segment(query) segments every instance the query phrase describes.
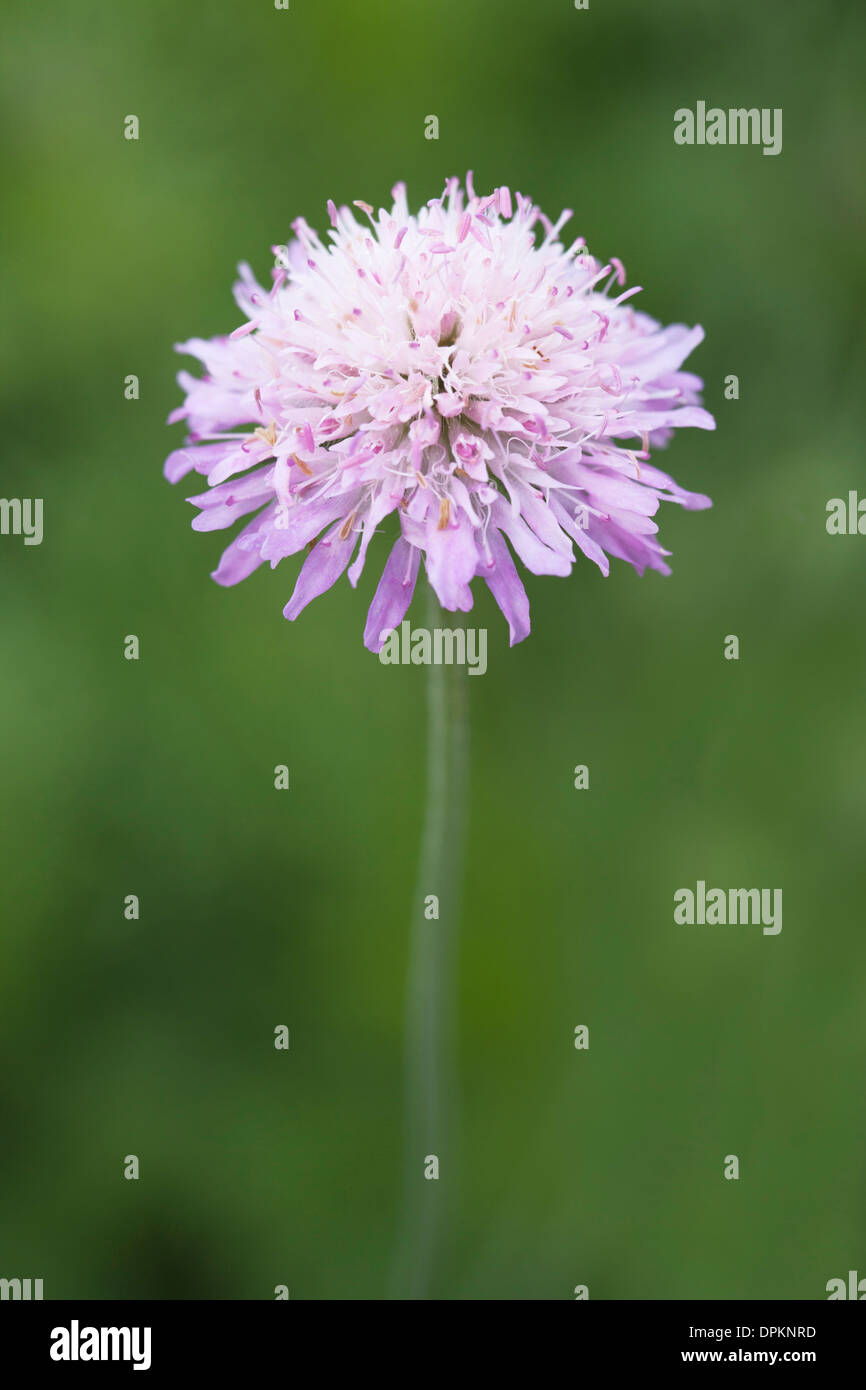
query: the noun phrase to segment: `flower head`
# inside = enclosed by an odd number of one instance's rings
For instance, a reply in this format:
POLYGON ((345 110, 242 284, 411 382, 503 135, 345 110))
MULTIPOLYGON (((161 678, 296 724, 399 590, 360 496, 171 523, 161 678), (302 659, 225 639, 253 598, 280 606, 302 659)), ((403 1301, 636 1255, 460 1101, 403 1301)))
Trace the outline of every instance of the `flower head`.
POLYGON ((277 249, 272 289, 264 290, 244 265, 235 295, 246 321, 228 336, 178 345, 204 363, 204 378, 179 373, 187 400, 169 419, 188 421, 188 445, 169 455, 164 472, 173 483, 193 469, 207 476, 208 490, 189 499, 198 509, 194 530, 221 529, 254 514, 224 552, 213 578, 232 585, 259 567, 309 548, 284 616, 292 620, 345 571, 356 585, 372 538, 394 512, 398 528, 368 614, 364 643, 375 652, 409 608, 422 556, 427 576, 444 609, 469 611, 473 577, 484 579, 508 621, 512 645, 529 633, 529 604, 511 552, 535 574, 567 575, 578 550, 607 574, 610 556, 669 574, 653 518, 662 499, 701 509, 710 499, 684 490, 649 462, 651 447, 665 445, 676 426, 715 427, 699 403, 700 379, 679 369, 704 336, 701 327, 662 326, 633 307, 620 261, 601 264, 580 239, 567 246, 559 239, 567 211, 553 224, 526 198, 505 188, 476 197, 470 174, 464 191, 455 178, 415 216, 409 212, 403 185, 395 187, 391 211, 328 206, 331 228, 327 242, 299 218, 290 247, 277 249))

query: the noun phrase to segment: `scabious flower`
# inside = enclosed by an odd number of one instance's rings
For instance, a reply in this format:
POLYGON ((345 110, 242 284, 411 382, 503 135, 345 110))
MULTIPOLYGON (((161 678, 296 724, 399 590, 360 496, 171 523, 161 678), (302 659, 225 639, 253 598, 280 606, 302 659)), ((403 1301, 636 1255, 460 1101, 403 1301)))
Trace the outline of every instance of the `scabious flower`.
POLYGON ((701 327, 663 326, 633 307, 621 262, 599 263, 580 238, 566 247, 559 238, 570 212, 551 223, 530 200, 503 187, 476 197, 469 175, 465 194, 455 178, 415 216, 409 212, 404 185, 395 186, 390 212, 356 202, 364 220, 328 202, 331 230, 327 242, 299 218, 289 248, 273 247, 277 260, 267 292, 242 265, 235 298, 247 320, 227 337, 190 340, 177 348, 204 363, 204 378, 179 373, 187 400, 169 419, 188 421, 188 445, 170 454, 164 472, 173 483, 193 469, 207 477, 208 491, 189 499, 199 510, 193 529, 210 532, 254 514, 224 553, 213 576, 219 584, 235 584, 260 566, 309 549, 284 615, 292 620, 344 572, 356 586, 372 537, 382 528, 397 531, 369 610, 364 641, 375 652, 411 602, 420 563, 445 610, 472 608, 471 581, 483 578, 508 621, 512 645, 529 633, 529 604, 511 552, 534 574, 567 575, 579 551, 607 575, 610 556, 669 574, 653 518, 662 499, 693 509, 712 505, 706 496, 685 491, 649 462, 651 447, 665 445, 678 425, 714 429, 714 419, 698 405, 701 380, 679 367, 704 336, 701 327))

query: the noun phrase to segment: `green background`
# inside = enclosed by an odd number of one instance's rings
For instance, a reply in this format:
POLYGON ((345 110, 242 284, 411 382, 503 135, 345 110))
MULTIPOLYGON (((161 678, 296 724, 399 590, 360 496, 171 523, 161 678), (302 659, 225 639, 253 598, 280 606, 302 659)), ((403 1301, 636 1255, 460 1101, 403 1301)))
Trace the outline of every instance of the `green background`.
POLYGON ((298 565, 292 560, 225 591, 208 579, 227 536, 191 533, 192 508, 160 477, 163 458, 184 436, 164 419, 180 401, 172 343, 237 325, 230 287, 241 258, 264 276, 297 214, 325 230, 325 200, 383 202, 401 177, 415 207, 471 167, 481 192, 507 181, 555 216, 565 205, 597 255, 621 257, 648 313, 705 327, 708 339, 687 365, 703 376, 718 432, 683 431, 657 461, 716 505, 701 515, 664 507, 659 519, 675 574, 640 578, 618 561, 607 581, 582 560, 569 580, 528 577, 534 632, 510 652, 505 624, 480 583, 471 624, 490 628, 489 672, 471 686, 471 809, 459 975, 461 1161, 442 1173, 455 1199, 434 1294, 447 1299, 569 1299, 580 1282, 594 1298, 824 1298, 827 1279, 866 1267, 866 1070, 864 538, 826 535, 826 500, 866 486, 862 449, 863 5, 650 0, 423 3, 227 0, 74 3, 4 6, 1 66, 4 146, 3 496, 45 498, 45 543, 0 536, 2 786, 0 1004, 0 1277, 43 1277, 46 1297, 270 1298, 280 1282, 298 1299, 383 1298, 399 1222, 404 970, 424 788, 424 669, 384 667, 361 646, 364 617, 386 550, 374 548, 357 593, 343 580, 291 625, 280 617, 298 565), (676 926, 672 893, 703 878, 711 885, 783 888, 784 931, 676 926), (696 104, 784 108, 784 149, 676 147, 673 111, 696 104), (127 893, 141 895, 141 921, 123 920, 127 893), (290 765, 291 791, 273 790, 276 763, 290 765), (291 1027, 291 1051, 273 1050, 276 1024, 291 1027), (141 660, 122 659, 127 633, 140 636, 141 660), (589 764, 590 790, 573 790, 575 764, 589 764), (141 377, 140 401, 123 399, 127 373, 141 377), (739 1155, 740 1181, 723 1179, 724 1156, 739 1155), (122 1178, 127 1153, 141 1160, 138 1183, 122 1178), (728 633, 742 642, 739 662, 722 658, 728 633), (578 1023, 590 1026, 589 1052, 572 1047, 578 1023), (740 400, 723 399, 726 374, 739 375, 740 400), (140 117, 140 141, 122 138, 129 113, 140 117), (440 140, 424 140, 426 115, 439 116, 440 140))

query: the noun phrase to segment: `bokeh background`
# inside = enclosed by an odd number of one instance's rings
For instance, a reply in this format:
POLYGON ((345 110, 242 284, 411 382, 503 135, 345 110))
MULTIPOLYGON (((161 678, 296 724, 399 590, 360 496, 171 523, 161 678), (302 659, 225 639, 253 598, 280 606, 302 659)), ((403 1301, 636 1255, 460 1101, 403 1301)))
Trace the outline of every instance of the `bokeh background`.
POLYGON ((409 917, 424 789, 424 669, 382 667, 360 641, 376 563, 354 593, 345 579, 291 626, 281 618, 297 562, 222 591, 208 577, 226 538, 190 532, 191 507, 160 477, 163 456, 183 439, 164 419, 179 402, 173 342, 237 325, 230 289, 241 258, 264 276, 298 213, 324 229, 326 200, 384 202, 399 177, 416 205, 470 167, 481 190, 508 181, 554 215, 567 205, 594 252, 622 257, 646 311, 708 330, 689 366, 703 375, 717 434, 683 431, 661 461, 685 486, 714 496, 711 513, 662 512, 673 577, 578 564, 571 579, 529 578, 534 633, 509 652, 505 625, 480 584, 473 623, 490 627, 489 673, 472 682, 471 811, 459 976, 461 1162, 435 1295, 449 1299, 568 1299, 585 1282, 592 1298, 823 1298, 827 1279, 866 1267, 864 538, 826 535, 826 500, 866 486, 862 444, 864 237, 862 5, 791 0, 593 0, 583 13, 566 0, 413 3, 210 0, 5 4, 0 62, 5 155, 2 275, 3 496, 45 498, 43 545, 1 537, 0 1276, 43 1277, 46 1297, 267 1298, 284 1282, 295 1299, 384 1298, 399 1223, 403 1006, 409 917), (673 892, 697 881, 784 889, 784 931, 675 926, 673 892), (784 149, 676 147, 673 111, 696 103, 784 108, 784 149), (273 790, 274 764, 291 766, 291 791, 273 790), (574 764, 590 765, 590 790, 573 790, 574 764), (272 1047, 277 1023, 292 1029, 288 1054, 272 1047), (123 920, 126 894, 140 895, 141 920, 123 920), (590 1051, 573 1050, 576 1024, 590 1025, 590 1051), (124 400, 126 374, 140 375, 141 400, 124 400), (122 1178, 127 1153, 140 1156, 140 1181, 122 1178), (140 141, 123 140, 125 115, 140 117, 140 141), (724 1181, 723 1159, 738 1154, 741 1180, 724 1181), (142 642, 138 663, 122 659, 128 633, 142 642), (722 658, 728 633, 742 642, 739 662, 722 658), (739 375, 740 400, 723 399, 726 374, 739 375), (439 116, 440 140, 424 140, 426 115, 439 116))

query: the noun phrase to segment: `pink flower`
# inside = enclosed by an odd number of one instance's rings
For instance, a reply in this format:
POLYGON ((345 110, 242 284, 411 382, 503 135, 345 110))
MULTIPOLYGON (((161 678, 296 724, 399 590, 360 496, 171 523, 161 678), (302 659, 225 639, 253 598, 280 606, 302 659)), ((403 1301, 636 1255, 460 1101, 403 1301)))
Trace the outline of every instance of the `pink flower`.
POLYGON ((356 585, 374 534, 394 512, 399 526, 368 614, 364 642, 375 652, 409 607, 421 561, 444 609, 469 611, 474 577, 484 579, 508 621, 512 645, 529 633, 529 604, 511 552, 535 574, 567 575, 578 550, 607 574, 610 556, 669 574, 653 518, 662 499, 701 509, 710 499, 684 490, 649 462, 651 447, 665 445, 677 425, 714 429, 714 420, 699 404, 700 379, 679 369, 704 336, 701 327, 662 326, 633 307, 620 261, 601 265, 579 240, 566 247, 558 238, 569 212, 552 224, 528 199, 505 188, 476 198, 469 175, 466 196, 455 178, 415 216, 398 184, 390 212, 359 203, 364 219, 328 203, 332 230, 326 243, 300 218, 294 225, 295 241, 278 252, 269 292, 243 266, 235 297, 247 320, 228 337, 190 340, 178 348, 203 362, 204 378, 179 373, 187 400, 169 419, 189 422, 188 446, 169 455, 164 473, 174 483, 193 469, 207 476, 208 491, 189 499, 199 510, 192 527, 207 532, 252 516, 226 549, 213 578, 233 585, 256 569, 310 547, 284 614, 292 620, 346 570, 356 585))

